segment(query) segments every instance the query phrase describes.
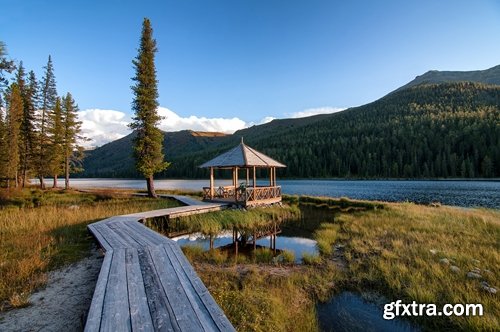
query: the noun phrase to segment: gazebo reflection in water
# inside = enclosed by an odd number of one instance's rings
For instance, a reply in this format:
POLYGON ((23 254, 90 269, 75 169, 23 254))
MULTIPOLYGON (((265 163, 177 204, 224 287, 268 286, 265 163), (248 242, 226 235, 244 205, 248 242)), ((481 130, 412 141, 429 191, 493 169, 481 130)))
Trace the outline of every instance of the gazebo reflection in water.
POLYGON ((210 186, 202 188, 205 201, 234 203, 243 206, 247 206, 276 203, 281 201, 281 187, 276 185, 276 168, 282 168, 287 166, 254 149, 244 144, 243 137, 239 145, 228 151, 201 165, 200 168, 210 168, 210 186), (214 169, 232 169, 232 185, 215 187, 214 180, 214 169), (258 169, 268 169, 269 186, 257 186, 256 173, 258 169), (239 174, 241 170, 245 171, 246 178, 239 184, 239 174))

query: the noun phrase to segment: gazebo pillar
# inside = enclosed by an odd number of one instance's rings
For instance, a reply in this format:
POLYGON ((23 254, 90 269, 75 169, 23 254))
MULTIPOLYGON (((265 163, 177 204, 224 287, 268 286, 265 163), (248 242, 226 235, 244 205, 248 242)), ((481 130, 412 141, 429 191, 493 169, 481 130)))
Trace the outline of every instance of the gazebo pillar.
POLYGON ((214 196, 214 172, 213 167, 210 167, 210 199, 212 200, 214 196))
POLYGON ((253 186, 255 190, 256 184, 256 168, 257 167, 253 166, 253 186))
POLYGON ((249 172, 250 174, 249 169, 250 168, 246 168, 246 184, 247 188, 250 182, 249 177, 249 172))

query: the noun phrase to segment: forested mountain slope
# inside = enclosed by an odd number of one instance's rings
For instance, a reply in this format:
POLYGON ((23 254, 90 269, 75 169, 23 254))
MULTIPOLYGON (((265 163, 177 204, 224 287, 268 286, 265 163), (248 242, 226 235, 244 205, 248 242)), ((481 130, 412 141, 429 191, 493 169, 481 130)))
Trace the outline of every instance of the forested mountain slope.
MULTIPOLYGON (((162 176, 171 177, 206 177, 206 170, 198 169, 198 165, 238 143, 243 135, 247 144, 286 164, 287 168, 279 171, 281 177, 359 177, 363 178, 382 177, 405 178, 462 177, 500 177, 500 86, 466 82, 419 85, 392 93, 372 103, 337 113, 298 119, 275 120, 265 125, 248 128, 225 137, 214 137, 200 142, 190 138, 165 144, 167 159, 174 164, 162 176)), ((93 151, 86 163, 86 176, 135 176, 132 161, 116 160, 112 166, 106 154, 99 150, 105 148, 109 151, 127 150, 124 144, 128 137, 93 151), (110 166, 114 167, 111 173, 110 166)), ((169 132, 165 139, 166 143, 170 136, 179 134, 169 132)))

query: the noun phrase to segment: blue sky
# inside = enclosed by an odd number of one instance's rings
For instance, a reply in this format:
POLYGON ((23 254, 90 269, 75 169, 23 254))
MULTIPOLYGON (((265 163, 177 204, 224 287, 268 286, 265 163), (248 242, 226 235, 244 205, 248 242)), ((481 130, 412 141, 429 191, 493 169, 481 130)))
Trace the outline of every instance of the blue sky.
MULTIPOLYGON (((6 43, 10 56, 41 76, 49 53, 53 58, 59 93, 72 92, 81 109, 111 110, 125 115, 118 119, 125 123, 130 115, 132 66, 131 60, 136 55, 143 17, 151 18, 159 50, 156 61, 161 106, 173 113, 185 127, 204 118, 208 120, 239 118, 245 125, 261 122, 265 117, 281 118, 365 104, 379 98, 428 70, 465 70, 484 69, 500 64, 500 1, 430 1, 329 1, 241 0, 85 1, 3 0, 0 24, 0 39, 6 43)), ((242 126, 242 123, 221 122, 223 126, 242 126)))

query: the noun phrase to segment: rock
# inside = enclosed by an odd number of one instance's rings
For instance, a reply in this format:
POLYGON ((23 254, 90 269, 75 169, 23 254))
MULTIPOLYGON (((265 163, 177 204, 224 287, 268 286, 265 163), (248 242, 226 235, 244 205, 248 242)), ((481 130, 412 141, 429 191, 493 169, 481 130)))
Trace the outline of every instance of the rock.
POLYGON ((491 286, 486 282, 482 281, 484 282, 481 282, 481 288, 487 292, 491 294, 495 294, 497 293, 497 289, 496 288, 491 286))
POLYGON ((481 262, 479 260, 475 259, 471 259, 471 262, 475 264, 479 264, 481 262))
POLYGON ((480 269, 476 267, 474 267, 471 272, 473 272, 479 274, 481 273, 481 269, 480 269))
POLYGON ((487 269, 485 269, 482 271, 488 274, 493 274, 493 272, 487 269))
POLYGON ((438 251, 436 249, 433 249, 429 250, 431 254, 436 255, 438 251))
POLYGON ((455 273, 459 273, 461 271, 460 268, 454 265, 452 265, 451 267, 450 265, 450 270, 455 273))
POLYGON ((450 265, 450 261, 446 258, 443 258, 439 260, 440 263, 448 265, 449 263, 450 265))
POLYGON ((68 209, 73 210, 78 210, 79 208, 79 206, 77 205, 72 205, 68 207, 68 209))
POLYGON ((479 279, 483 277, 478 273, 472 271, 467 273, 467 277, 473 279, 479 279))
POLYGON ((441 203, 439 202, 431 202, 429 205, 429 206, 434 207, 441 207, 441 203))

